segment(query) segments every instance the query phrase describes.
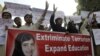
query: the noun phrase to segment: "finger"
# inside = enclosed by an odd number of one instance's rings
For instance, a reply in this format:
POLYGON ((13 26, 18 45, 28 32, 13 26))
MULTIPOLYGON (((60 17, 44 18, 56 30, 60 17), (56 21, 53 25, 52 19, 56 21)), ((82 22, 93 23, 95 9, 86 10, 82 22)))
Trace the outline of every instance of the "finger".
POLYGON ((48 2, 46 1, 45 6, 47 9, 48 3, 48 2))

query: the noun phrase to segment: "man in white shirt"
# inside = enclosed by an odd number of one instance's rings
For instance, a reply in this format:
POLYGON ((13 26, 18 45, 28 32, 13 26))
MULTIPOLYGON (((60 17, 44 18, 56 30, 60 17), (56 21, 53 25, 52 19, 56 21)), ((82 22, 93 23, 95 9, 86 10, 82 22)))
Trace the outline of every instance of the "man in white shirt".
MULTIPOLYGON (((7 12, 3 12, 2 14, 2 18, 0 18, 0 33, 5 34, 5 31, 9 28, 11 28, 13 24, 13 20, 11 19, 12 17, 11 13, 7 12)), ((0 36, 2 36, 1 34, 0 36)))
POLYGON ((20 27, 20 29, 25 30, 38 30, 40 25, 41 25, 44 20, 46 14, 49 6, 48 2, 46 2, 45 10, 44 11, 39 20, 37 20, 37 22, 33 24, 32 19, 32 15, 30 14, 26 14, 24 17, 25 22, 26 22, 24 26, 20 27))

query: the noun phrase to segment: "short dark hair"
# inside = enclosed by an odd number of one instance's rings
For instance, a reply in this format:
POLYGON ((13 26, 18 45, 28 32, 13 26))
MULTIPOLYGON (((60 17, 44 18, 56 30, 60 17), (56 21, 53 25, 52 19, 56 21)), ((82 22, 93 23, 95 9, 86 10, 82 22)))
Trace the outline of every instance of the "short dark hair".
POLYGON ((22 47, 21 46, 23 42, 28 40, 33 39, 34 43, 35 41, 35 40, 33 36, 32 35, 32 34, 25 32, 21 32, 23 33, 18 34, 15 40, 15 46, 12 56, 25 56, 22 50, 22 47))
POLYGON ((32 15, 31 14, 27 14, 23 17, 26 18, 28 15, 31 19, 32 17, 32 15))
POLYGON ((15 17, 14 20, 15 22, 17 18, 18 20, 18 18, 21 19, 20 17, 15 17))

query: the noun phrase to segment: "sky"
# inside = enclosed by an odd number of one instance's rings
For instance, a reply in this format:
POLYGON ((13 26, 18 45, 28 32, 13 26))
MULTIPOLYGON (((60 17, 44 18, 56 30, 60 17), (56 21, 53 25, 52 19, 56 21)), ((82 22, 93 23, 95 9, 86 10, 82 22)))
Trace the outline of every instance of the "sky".
POLYGON ((49 10, 53 10, 53 4, 55 4, 55 5, 58 9, 56 10, 61 11, 63 11, 64 12, 66 16, 70 16, 73 15, 74 11, 75 13, 77 9, 76 10, 77 3, 75 3, 75 0, 0 0, 0 4, 3 4, 4 1, 16 3, 22 4, 29 5, 32 7, 43 9, 45 8, 45 1, 48 1, 49 5, 49 10))

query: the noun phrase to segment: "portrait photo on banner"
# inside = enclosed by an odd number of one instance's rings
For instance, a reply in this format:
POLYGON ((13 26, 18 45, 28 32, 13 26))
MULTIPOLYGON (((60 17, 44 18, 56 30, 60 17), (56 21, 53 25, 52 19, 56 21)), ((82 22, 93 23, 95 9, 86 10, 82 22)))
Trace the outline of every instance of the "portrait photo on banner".
POLYGON ((6 56, 82 56, 80 55, 85 56, 90 56, 94 55, 91 53, 93 52, 92 48, 92 44, 90 36, 86 35, 76 34, 67 34, 67 35, 64 33, 51 32, 39 31, 22 30, 15 29, 8 29, 7 39, 6 46, 6 56))
POLYGON ((15 31, 15 33, 14 33, 10 31, 8 31, 7 43, 6 48, 6 56, 37 56, 37 52, 36 48, 37 50, 36 46, 36 42, 35 37, 31 34, 33 33, 29 31, 25 32, 27 31, 15 31))

